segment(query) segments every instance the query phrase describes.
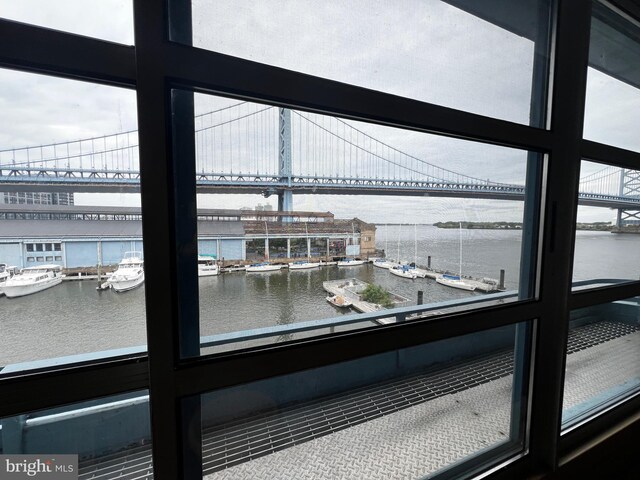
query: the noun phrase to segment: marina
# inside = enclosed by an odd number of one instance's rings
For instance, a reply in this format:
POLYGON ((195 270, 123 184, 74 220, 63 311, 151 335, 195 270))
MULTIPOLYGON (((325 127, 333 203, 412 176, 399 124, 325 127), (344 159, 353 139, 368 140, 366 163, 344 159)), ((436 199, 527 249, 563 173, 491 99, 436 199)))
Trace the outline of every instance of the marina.
MULTIPOLYGON (((490 283, 490 277, 499 277, 499 270, 505 269, 504 287, 508 291, 517 289, 520 258, 520 231, 513 230, 474 231, 469 254, 464 259, 463 269, 466 275, 474 277, 480 286, 472 293, 440 285, 434 280, 444 272, 458 271, 458 231, 418 225, 418 262, 427 277, 410 280, 397 277, 371 263, 349 268, 338 268, 335 261, 324 262, 317 268, 298 270, 286 268, 265 274, 245 274, 245 262, 219 261, 221 275, 199 278, 200 335, 207 336, 336 317, 355 312, 352 308, 337 308, 329 303, 322 282, 354 278, 376 285, 409 299, 411 304, 417 304, 419 292, 424 292, 421 302, 426 304, 484 296, 483 286, 493 292, 498 286, 490 283)), ((144 285, 121 294, 109 291, 97 293, 98 268, 76 268, 64 269, 61 284, 33 295, 16 298, 0 297, 0 317, 3 333, 0 366, 86 353, 126 348, 143 348, 146 343, 144 285)), ((640 260, 637 239, 631 235, 616 235, 606 232, 578 232, 574 273, 576 280, 595 278, 638 278, 635 266, 640 260), (629 252, 636 257, 621 261, 621 252, 629 252), (594 265, 594 258, 601 258, 602 262, 594 265)), ((406 234, 400 241, 400 258, 413 258, 415 245, 412 232, 405 228, 406 234)), ((397 227, 379 225, 376 245, 378 252, 372 259, 382 257, 386 228, 391 238, 397 238, 397 227)), ((103 265, 100 274, 103 283, 116 266, 103 265)), ((313 335, 299 333, 272 340, 279 341, 313 335)), ((328 327, 312 334, 330 333, 328 327)), ((397 256, 397 246, 394 241, 393 254, 397 256)), ((344 326, 334 330, 357 328, 344 326)))

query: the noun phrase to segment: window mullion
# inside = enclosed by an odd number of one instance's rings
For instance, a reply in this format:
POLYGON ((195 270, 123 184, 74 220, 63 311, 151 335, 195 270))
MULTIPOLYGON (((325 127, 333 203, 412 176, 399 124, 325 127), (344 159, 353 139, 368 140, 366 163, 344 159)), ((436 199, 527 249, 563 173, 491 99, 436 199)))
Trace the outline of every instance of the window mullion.
POLYGON ((538 325, 531 410, 530 452, 536 465, 544 469, 555 469, 557 465, 557 450, 561 420, 569 309, 568 304, 570 295, 577 206, 581 144, 586 86, 591 10, 590 0, 576 1, 560 1, 555 28, 551 125, 553 136, 552 149, 548 164, 547 175, 541 285, 542 313, 538 325))

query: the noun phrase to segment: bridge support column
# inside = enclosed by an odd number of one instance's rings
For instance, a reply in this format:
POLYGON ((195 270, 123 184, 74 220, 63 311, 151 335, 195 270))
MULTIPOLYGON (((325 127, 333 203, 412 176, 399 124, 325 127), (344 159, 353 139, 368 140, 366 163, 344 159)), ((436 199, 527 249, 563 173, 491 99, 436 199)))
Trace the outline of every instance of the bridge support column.
MULTIPOLYGON (((293 211, 293 194, 291 190, 285 190, 278 193, 278 211, 283 212, 289 212, 293 211)), ((288 220, 284 221, 290 221, 290 217, 282 217, 288 220)))
MULTIPOLYGON (((283 212, 288 212, 293 210, 293 194, 290 188, 292 185, 292 160, 291 137, 291 112, 289 109, 281 108, 279 110, 279 175, 282 181, 286 183, 289 188, 278 192, 278 211, 283 212)), ((291 217, 283 217, 283 221, 291 221, 291 217)))
MULTIPOLYGON (((627 196, 632 197, 638 197, 640 194, 640 171, 625 169, 621 169, 619 195, 621 197, 627 196)), ((640 223, 640 210, 633 210, 617 209, 616 226, 618 228, 623 228, 625 224, 633 224, 640 223)))

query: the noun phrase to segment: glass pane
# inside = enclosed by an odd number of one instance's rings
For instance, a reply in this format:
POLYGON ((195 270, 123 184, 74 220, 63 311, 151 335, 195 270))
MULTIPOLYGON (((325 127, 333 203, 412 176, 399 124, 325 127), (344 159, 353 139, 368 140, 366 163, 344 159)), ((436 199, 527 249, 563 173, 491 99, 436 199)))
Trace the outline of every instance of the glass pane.
POLYGON ((138 286, 144 277, 141 265, 132 263, 121 271, 134 275, 127 281, 122 275, 111 277, 128 252, 139 252, 128 256, 142 257, 142 236, 139 197, 136 97, 133 91, 0 69, 0 98, 4 116, 13 120, 0 124, 0 274, 0 319, 3 328, 0 337, 0 374, 110 356, 144 351, 146 342, 144 287, 116 293, 128 286, 138 286), (96 290, 111 285, 115 288, 96 290))
MULTIPOLYGON (((130 478, 149 480, 153 479, 153 466, 151 452, 151 437, 148 395, 146 390, 104 398, 0 419, 0 455, 11 455, 11 461, 19 464, 26 454, 33 456, 27 461, 54 466, 63 464, 58 460, 60 455, 68 455, 75 460, 77 467, 74 471, 81 478, 99 478, 104 480, 130 478)), ((7 468, 5 457, 2 468, 7 468)))
POLYGON ((573 273, 574 290, 639 279, 640 272, 637 267, 640 263, 640 172, 604 164, 582 161, 573 273))
POLYGON ((495 447, 521 447, 524 436, 520 424, 527 414, 520 408, 527 404, 522 371, 528 357, 518 357, 518 368, 514 368, 514 344, 526 340, 528 326, 524 324, 490 330, 332 365, 213 392, 202 396, 203 467, 206 479, 231 478, 252 478, 381 479, 420 478, 460 463, 473 455, 483 454, 494 462, 498 454, 495 447))
POLYGON ((640 325, 639 320, 640 308, 639 297, 631 299, 593 306, 572 311, 570 319, 570 329, 567 353, 563 411, 563 427, 566 428, 598 412, 612 403, 640 389, 640 325))
MULTIPOLYGON (((451 308, 471 308, 483 303, 528 298, 529 285, 534 278, 522 266, 535 261, 535 246, 523 243, 523 227, 532 228, 536 220, 524 222, 527 162, 539 167, 541 157, 529 152, 345 120, 328 116, 199 94, 195 96, 195 135, 193 146, 183 145, 186 152, 195 145, 198 218, 198 248, 201 345, 207 354, 227 349, 265 344, 415 318, 407 308, 439 313, 451 308)), ((175 118, 175 128, 191 132, 189 119, 175 118)))
POLYGON ((590 66, 588 73, 584 134, 585 138, 640 152, 640 138, 637 131, 637 126, 640 122, 640 70, 629 67, 640 64, 640 29, 637 24, 627 20, 599 3, 595 1, 592 20, 590 50, 590 66))
POLYGON ((408 0, 397 2, 359 0, 346 3, 338 1, 310 1, 303 4, 284 0, 261 3, 227 0, 192 0, 194 46, 343 82, 520 123, 544 126, 544 118, 539 109, 545 102, 548 55, 549 2, 545 0, 511 2, 513 7, 491 10, 480 2, 408 0), (543 79, 534 84, 533 77, 543 79))
POLYGON ((130 45, 134 44, 133 13, 132 0, 62 0, 58 1, 42 0, 0 0, 0 17, 7 19, 97 38, 130 45))

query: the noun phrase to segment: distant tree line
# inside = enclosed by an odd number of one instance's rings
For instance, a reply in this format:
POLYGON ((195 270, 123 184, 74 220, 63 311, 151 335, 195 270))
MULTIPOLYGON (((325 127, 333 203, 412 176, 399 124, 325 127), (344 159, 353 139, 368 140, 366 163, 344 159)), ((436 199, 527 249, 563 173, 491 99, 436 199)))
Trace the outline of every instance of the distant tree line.
MULTIPOLYGON (((434 223, 435 227, 449 229, 457 229, 461 227, 467 229, 490 229, 513 230, 522 230, 522 222, 459 222, 449 221, 447 222, 440 222, 434 223)), ((610 231, 614 229, 614 226, 608 222, 594 222, 590 223, 576 223, 576 229, 579 230, 610 231)))

